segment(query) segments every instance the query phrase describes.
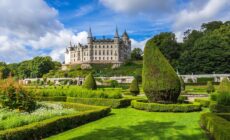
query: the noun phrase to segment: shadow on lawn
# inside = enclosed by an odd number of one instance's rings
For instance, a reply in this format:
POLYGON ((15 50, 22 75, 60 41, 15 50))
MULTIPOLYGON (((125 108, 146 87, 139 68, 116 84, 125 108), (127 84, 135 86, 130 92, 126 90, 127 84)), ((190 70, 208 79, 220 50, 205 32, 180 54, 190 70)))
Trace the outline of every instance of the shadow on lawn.
POLYGON ((75 138, 71 138, 71 140, 138 140, 149 139, 170 140, 195 140, 199 140, 205 137, 204 136, 203 134, 196 134, 194 135, 184 134, 183 128, 184 130, 185 126, 173 126, 174 122, 160 122, 146 121, 137 125, 131 126, 127 128, 113 127, 103 129, 97 129, 85 135, 76 137, 75 138), (177 131, 172 132, 166 130, 169 129, 172 128, 176 130, 177 131), (171 133, 169 134, 165 135, 167 134, 165 133, 171 133))

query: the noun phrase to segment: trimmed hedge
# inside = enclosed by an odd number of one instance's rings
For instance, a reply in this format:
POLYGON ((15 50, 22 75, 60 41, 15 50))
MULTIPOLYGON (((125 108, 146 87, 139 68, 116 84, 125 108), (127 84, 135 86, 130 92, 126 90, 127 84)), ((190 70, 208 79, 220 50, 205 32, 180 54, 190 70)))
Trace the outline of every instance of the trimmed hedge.
POLYGON ((211 101, 207 99, 206 99, 197 98, 193 100, 196 102, 199 102, 200 103, 202 107, 209 107, 211 101))
POLYGON ((67 102, 72 102, 86 104, 92 105, 103 106, 108 106, 114 108, 119 108, 126 107, 130 105, 132 99, 110 99, 94 98, 81 98, 67 97, 67 102))
POLYGON ((230 121, 230 113, 217 113, 217 115, 229 121, 230 121))
POLYGON ((210 106, 209 107, 210 111, 214 113, 230 113, 230 106, 228 106, 220 105, 215 102, 211 102, 210 106))
MULTIPOLYGON (((230 140, 230 122, 225 119, 221 117, 216 114, 210 113, 205 113, 201 115, 200 124, 201 127, 208 131, 211 136, 212 137, 216 140, 230 140)), ((229 115, 230 117, 230 114, 229 115)))
POLYGON ((97 109, 85 111, 85 112, 67 115, 61 116, 56 117, 38 122, 27 125, 20 127, 18 127, 11 129, 0 131, 0 139, 3 140, 19 140, 38 139, 42 139, 49 136, 62 132, 69 129, 74 128, 83 124, 99 119, 108 115, 111 110, 109 107, 94 107, 87 105, 73 104, 63 103, 64 105, 74 107, 74 108, 78 107, 78 109, 84 106, 88 109, 91 108, 97 108, 97 109))
POLYGON ((41 97, 36 97, 34 98, 38 101, 61 101, 65 102, 67 97, 65 96, 51 96, 47 97, 39 96, 41 97))
POLYGON ((201 105, 199 103, 187 104, 167 104, 151 103, 144 102, 142 101, 134 100, 131 102, 131 106, 136 109, 149 111, 150 112, 187 112, 200 111, 201 109, 201 105))

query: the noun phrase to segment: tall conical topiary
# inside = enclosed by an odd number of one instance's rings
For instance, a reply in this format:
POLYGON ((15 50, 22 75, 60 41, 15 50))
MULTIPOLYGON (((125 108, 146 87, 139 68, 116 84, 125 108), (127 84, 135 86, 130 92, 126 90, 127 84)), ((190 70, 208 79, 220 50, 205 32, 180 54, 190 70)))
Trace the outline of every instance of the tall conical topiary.
POLYGON ((136 78, 134 78, 130 86, 130 92, 133 96, 137 96, 139 93, 140 92, 138 82, 136 78))
POLYGON ((88 76, 86 76, 83 86, 85 88, 89 89, 96 90, 97 88, 96 82, 91 72, 88 76))
POLYGON ((142 76, 143 80, 142 82, 143 84, 143 89, 147 97, 150 102, 163 102, 165 103, 176 102, 181 90, 180 83, 180 81, 176 73, 172 67, 160 51, 158 47, 155 44, 152 39, 146 43, 144 51, 143 70, 142 76))
POLYGON ((212 81, 208 81, 207 84, 207 90, 206 88, 207 93, 210 93, 215 92, 215 89, 212 83, 212 81))
POLYGON ((221 93, 230 93, 230 81, 226 78, 224 78, 221 82, 219 86, 218 92, 221 93))

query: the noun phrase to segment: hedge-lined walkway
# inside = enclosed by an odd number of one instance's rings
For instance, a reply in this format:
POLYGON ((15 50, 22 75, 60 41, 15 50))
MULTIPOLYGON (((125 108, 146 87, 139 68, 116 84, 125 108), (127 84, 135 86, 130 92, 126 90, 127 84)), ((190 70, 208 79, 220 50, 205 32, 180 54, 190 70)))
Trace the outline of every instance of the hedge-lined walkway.
POLYGON ((150 140, 148 139, 155 140, 206 140, 208 139, 205 134, 203 130, 199 127, 198 121, 200 117, 201 112, 183 113, 171 113, 151 112, 147 112, 136 110, 132 108, 127 108, 123 109, 113 109, 112 114, 109 116, 104 118, 65 132, 54 136, 47 139, 52 140, 63 140, 67 139, 76 140, 115 140, 119 139, 124 140, 150 140))

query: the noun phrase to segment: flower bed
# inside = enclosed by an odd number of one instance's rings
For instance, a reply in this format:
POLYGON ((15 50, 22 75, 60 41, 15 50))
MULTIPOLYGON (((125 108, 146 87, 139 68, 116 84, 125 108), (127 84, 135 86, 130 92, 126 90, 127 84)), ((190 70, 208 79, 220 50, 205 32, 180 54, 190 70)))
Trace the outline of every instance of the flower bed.
POLYGON ((199 103, 187 104, 168 104, 152 103, 148 103, 142 100, 134 100, 131 102, 131 106, 136 109, 149 111, 150 112, 187 112, 200 111, 201 109, 201 105, 199 103))
MULTIPOLYGON (((208 131, 211 136, 212 137, 216 140, 229 140, 230 138, 230 122, 226 119, 221 117, 221 113, 220 115, 212 113, 205 113, 201 115, 200 123, 201 127, 208 131)), ((229 115, 225 114, 225 118, 227 115, 229 119, 230 116, 230 113, 227 114, 229 115)))
POLYGON ((125 98, 121 99, 110 99, 94 98, 81 98, 67 97, 67 102, 70 102, 79 103, 92 105, 103 106, 108 106, 113 108, 117 108, 126 107, 130 105, 132 99, 125 98))
POLYGON ((108 107, 99 107, 87 105, 72 103, 60 103, 66 108, 72 108, 76 110, 78 110, 74 113, 68 114, 60 116, 57 116, 37 122, 22 126, 8 129, 0 131, 0 139, 15 140, 37 139, 41 139, 48 136, 76 127, 82 124, 84 124, 94 120, 96 120, 105 116, 110 112, 110 108, 108 107))

